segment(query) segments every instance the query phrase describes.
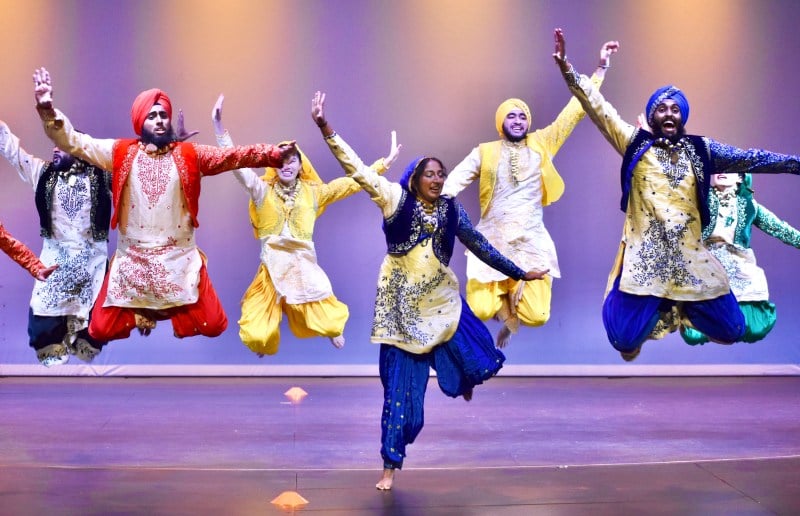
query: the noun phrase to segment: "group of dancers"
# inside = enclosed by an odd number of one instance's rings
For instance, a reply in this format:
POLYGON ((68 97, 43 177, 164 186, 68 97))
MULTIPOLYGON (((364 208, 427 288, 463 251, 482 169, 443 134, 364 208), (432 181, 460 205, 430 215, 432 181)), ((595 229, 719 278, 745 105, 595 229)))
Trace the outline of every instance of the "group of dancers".
POLYGON ((550 125, 531 131, 532 112, 522 99, 507 99, 494 114, 499 140, 480 144, 448 173, 443 161, 429 154, 412 159, 397 183, 382 176, 396 161, 401 147, 393 134, 389 154, 368 166, 333 127, 325 112, 325 93, 314 94, 310 114, 346 176, 324 183, 295 141, 235 147, 222 121, 222 95, 211 111, 218 147, 190 143, 180 115, 174 126, 171 97, 159 89, 145 90, 132 102, 131 119, 136 139, 96 139, 75 129, 65 115, 54 107, 52 78, 44 68, 34 71, 34 95, 45 132, 57 147, 49 163, 27 154, 5 124, 0 122, 0 144, 4 155, 33 189, 44 242, 40 259, 0 228, 2 248, 36 277, 27 325, 31 346, 44 366, 63 364, 72 356, 90 363, 110 340, 127 338, 134 329, 146 335, 161 321, 170 320, 175 337, 218 336, 227 328, 227 318, 208 275, 206 258, 195 242, 201 178, 231 170, 250 197, 250 220, 261 247, 259 267, 242 300, 238 334, 245 345, 260 357, 278 352, 282 316, 297 337, 323 336, 341 349, 348 308, 333 293, 329 279, 318 264, 313 239, 314 223, 330 204, 364 190, 380 210, 387 249, 378 277, 371 341, 380 345, 379 368, 385 396, 381 418, 383 473, 376 487, 390 490, 407 450, 423 427, 423 403, 431 367, 436 371, 438 385, 447 396, 471 399, 474 387, 497 374, 505 361, 502 349, 521 325, 540 326, 549 320, 552 280, 560 275, 555 246, 542 220, 542 208, 560 199, 565 186, 553 163, 554 156, 586 114, 621 156, 621 209, 626 214, 619 250, 610 275, 602 314, 609 341, 625 360, 634 360, 645 342, 678 330, 688 344, 755 342, 772 330, 776 317, 764 276, 750 248, 751 225, 800 248, 800 233, 753 200, 752 173, 800 173, 800 157, 761 150, 742 150, 685 131, 690 106, 683 92, 673 85, 660 88, 649 98, 639 124, 626 123, 599 91, 619 42, 603 43, 598 66, 591 77, 580 75, 567 59, 565 33, 554 30, 554 58, 573 97, 550 125), (480 221, 474 226, 455 197, 476 179, 479 184, 480 221), (468 249, 466 299, 449 264, 457 237, 468 249), (109 227, 118 231, 118 246, 109 261, 107 247, 109 227), (503 323, 495 340, 482 321, 493 318, 503 323))

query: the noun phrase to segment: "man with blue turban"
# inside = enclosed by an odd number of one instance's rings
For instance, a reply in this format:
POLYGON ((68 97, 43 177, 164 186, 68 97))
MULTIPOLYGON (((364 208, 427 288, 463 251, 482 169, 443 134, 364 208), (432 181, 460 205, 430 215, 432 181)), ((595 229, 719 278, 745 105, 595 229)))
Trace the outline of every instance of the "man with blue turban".
MULTIPOLYGON (((532 123, 531 111, 524 101, 512 97, 501 103, 495 114, 495 124, 500 140, 480 144, 449 173, 442 194, 454 197, 477 179, 479 184, 480 219, 476 227, 494 247, 524 268, 549 271, 544 281, 522 282, 508 277, 481 261, 472 252, 467 252, 467 275, 466 296, 469 306, 480 319, 487 320, 495 317, 504 323, 497 338, 497 347, 504 347, 521 324, 536 327, 545 324, 550 317, 552 279, 561 277, 554 243, 543 222, 543 207, 557 201, 564 192, 564 183, 553 164, 553 158, 585 114, 576 99, 571 100, 551 124, 535 131, 529 131, 532 123)), ((592 79, 597 87, 601 85, 610 62, 610 56, 617 51, 618 43, 610 40, 601 47, 599 65, 592 79)))
POLYGON ((566 58, 563 31, 555 29, 555 58, 571 91, 600 131, 623 157, 621 172, 621 208, 626 214, 620 247, 609 278, 603 310, 603 320, 609 340, 625 360, 634 360, 646 339, 659 339, 683 326, 703 333, 715 342, 729 344, 741 340, 745 332, 745 319, 731 290, 725 268, 702 243, 703 228, 710 223, 708 199, 711 175, 722 173, 800 173, 800 157, 761 150, 742 150, 705 137, 685 134, 685 125, 689 115, 689 104, 682 90, 670 85, 659 89, 649 98, 645 113, 648 128, 627 124, 587 78, 578 74, 566 58))

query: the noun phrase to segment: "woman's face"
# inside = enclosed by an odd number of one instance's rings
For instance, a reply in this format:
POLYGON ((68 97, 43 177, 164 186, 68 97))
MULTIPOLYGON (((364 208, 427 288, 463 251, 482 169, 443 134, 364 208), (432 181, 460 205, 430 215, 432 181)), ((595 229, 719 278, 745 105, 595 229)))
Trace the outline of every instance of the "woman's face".
POLYGON ((722 173, 718 174, 713 174, 711 177, 711 186, 717 188, 718 190, 722 190, 733 187, 736 187, 741 181, 739 174, 735 173, 722 173))
POLYGON ((279 180, 282 184, 287 186, 294 183, 302 167, 298 154, 292 154, 285 159, 281 168, 277 170, 279 180))
POLYGON ((418 173, 415 179, 417 196, 426 202, 432 204, 436 202, 440 196, 447 174, 440 163, 435 159, 429 159, 422 171, 418 173))

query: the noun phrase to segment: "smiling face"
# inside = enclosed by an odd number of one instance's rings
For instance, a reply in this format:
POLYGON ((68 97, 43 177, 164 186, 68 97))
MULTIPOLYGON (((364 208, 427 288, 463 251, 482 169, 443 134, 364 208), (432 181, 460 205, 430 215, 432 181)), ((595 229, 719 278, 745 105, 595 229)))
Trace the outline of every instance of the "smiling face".
POLYGON ((441 162, 435 158, 427 158, 420 163, 423 168, 415 173, 413 179, 413 190, 417 197, 430 204, 435 203, 440 196, 447 174, 441 162))
POLYGON ((527 133, 530 123, 527 116, 523 110, 519 109, 513 109, 505 117, 502 128, 503 132, 507 139, 513 142, 521 141, 527 133))
POLYGON ((277 170, 278 180, 285 186, 290 186, 295 182, 302 168, 302 161, 297 153, 292 153, 284 159, 282 167, 277 170))
POLYGON ((662 136, 672 140, 684 134, 683 119, 679 105, 673 99, 666 99, 658 105, 655 110, 650 121, 653 132, 656 136, 662 136))

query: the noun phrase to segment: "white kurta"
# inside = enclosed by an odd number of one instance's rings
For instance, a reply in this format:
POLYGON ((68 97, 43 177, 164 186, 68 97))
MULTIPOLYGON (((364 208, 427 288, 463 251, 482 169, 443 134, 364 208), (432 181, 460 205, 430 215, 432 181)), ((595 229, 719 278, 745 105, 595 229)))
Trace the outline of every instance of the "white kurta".
MULTIPOLYGON (((51 238, 44 238, 40 259, 47 267, 59 263, 59 268, 44 282, 36 281, 30 301, 30 306, 34 314, 40 316, 72 316, 86 321, 101 288, 107 261, 107 241, 93 241, 91 230, 91 206, 90 183, 87 173, 81 173, 58 178, 54 188, 51 214, 53 234, 51 238)), ((28 154, 20 145, 19 138, 12 134, 5 124, 0 124, 0 152, 16 169, 21 179, 35 190, 48 162, 28 154)))
POLYGON ((159 309, 195 303, 198 298, 199 273, 203 260, 194 240, 194 229, 184 198, 177 168, 170 152, 157 156, 150 156, 139 149, 123 192, 123 204, 137 209, 128 209, 120 224, 118 246, 110 272, 107 298, 104 306, 159 309))

